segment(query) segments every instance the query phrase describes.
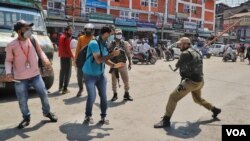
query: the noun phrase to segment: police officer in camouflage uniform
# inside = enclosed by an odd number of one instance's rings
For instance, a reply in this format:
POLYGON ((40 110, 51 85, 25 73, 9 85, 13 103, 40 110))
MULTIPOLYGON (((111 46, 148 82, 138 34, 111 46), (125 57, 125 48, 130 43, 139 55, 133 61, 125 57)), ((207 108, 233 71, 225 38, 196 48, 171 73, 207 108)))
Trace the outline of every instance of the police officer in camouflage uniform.
POLYGON ((174 111, 179 100, 180 100, 189 93, 190 93, 191 91, 194 102, 204 107, 209 110, 213 113, 212 117, 216 119, 217 115, 221 112, 221 109, 218 109, 201 97, 201 89, 202 89, 204 85, 203 72, 203 62, 202 57, 199 52, 198 53, 195 49, 191 48, 191 42, 189 38, 185 37, 183 37, 177 42, 181 49, 182 53, 176 65, 176 70, 180 68, 180 73, 182 80, 178 87, 170 94, 168 103, 167 105, 165 114, 162 120, 158 123, 154 125, 154 128, 157 128, 170 127, 170 119, 174 111))
POLYGON ((123 80, 125 93, 124 96, 124 100, 133 101, 133 98, 130 96, 129 91, 129 83, 128 68, 130 71, 131 67, 131 60, 130 51, 130 47, 129 43, 123 40, 122 39, 122 30, 120 29, 115 29, 115 40, 111 42, 109 48, 109 52, 110 52, 116 48, 119 48, 120 50, 120 55, 117 56, 111 59, 112 62, 117 63, 126 63, 127 61, 127 59, 129 63, 127 68, 126 64, 124 67, 120 68, 111 68, 110 72, 112 76, 112 89, 114 94, 112 99, 111 100, 111 101, 115 101, 118 99, 117 88, 117 83, 119 83, 119 74, 123 80))

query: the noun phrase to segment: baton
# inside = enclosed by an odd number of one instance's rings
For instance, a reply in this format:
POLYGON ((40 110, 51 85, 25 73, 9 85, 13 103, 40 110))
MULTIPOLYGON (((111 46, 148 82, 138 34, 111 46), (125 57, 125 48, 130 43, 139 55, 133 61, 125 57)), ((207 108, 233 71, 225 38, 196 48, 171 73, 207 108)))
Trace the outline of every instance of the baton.
POLYGON ((179 69, 177 68, 173 69, 173 68, 170 64, 169 67, 173 72, 175 72, 179 69))
POLYGON ((16 80, 12 80, 12 82, 21 83, 21 81, 16 80))

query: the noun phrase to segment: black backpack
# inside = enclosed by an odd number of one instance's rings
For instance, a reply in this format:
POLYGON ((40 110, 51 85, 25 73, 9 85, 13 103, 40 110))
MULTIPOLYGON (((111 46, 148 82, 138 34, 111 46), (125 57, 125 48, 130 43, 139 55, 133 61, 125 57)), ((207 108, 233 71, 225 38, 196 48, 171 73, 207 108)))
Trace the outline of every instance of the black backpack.
MULTIPOLYGON (((90 56, 91 58, 91 53, 88 57, 87 55, 88 45, 87 46, 81 49, 76 59, 76 67, 80 69, 83 67, 86 61, 90 56)), ((102 57, 102 53, 100 44, 98 40, 94 39, 95 40, 97 41, 99 47, 100 53, 101 51, 101 55, 102 57)), ((91 61, 94 62, 94 59, 91 61)))

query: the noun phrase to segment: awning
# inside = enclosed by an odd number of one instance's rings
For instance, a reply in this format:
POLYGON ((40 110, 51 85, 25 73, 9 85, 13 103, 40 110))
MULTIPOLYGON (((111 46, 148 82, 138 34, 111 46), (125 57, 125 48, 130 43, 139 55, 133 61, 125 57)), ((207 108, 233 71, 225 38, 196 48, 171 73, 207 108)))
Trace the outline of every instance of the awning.
POLYGON ((45 22, 47 27, 66 27, 68 25, 66 21, 47 21, 45 22))
POLYGON ((199 33, 198 35, 201 37, 207 37, 208 38, 212 36, 210 33, 199 33))
POLYGON ((187 14, 181 13, 177 13, 177 17, 179 18, 183 18, 186 19, 190 16, 187 14))
MULTIPOLYGON (((174 33, 176 31, 172 30, 163 30, 164 33, 174 33)), ((163 31, 160 29, 157 30, 159 33, 163 31)))
POLYGON ((89 19, 89 22, 93 22, 104 23, 113 24, 113 21, 108 20, 104 20, 94 19, 89 19))
MULTIPOLYGON (((72 24, 72 22, 62 21, 47 21, 45 22, 47 27, 63 27, 63 28, 67 26, 68 26, 68 22, 71 26, 72 24)), ((74 25, 77 26, 83 27, 86 23, 83 23, 75 22, 74 25)))
POLYGON ((175 31, 174 33, 170 34, 170 36, 175 37, 181 36, 185 34, 181 32, 177 32, 175 31))
POLYGON ((96 29, 100 29, 108 24, 103 24, 95 23, 91 23, 94 24, 95 28, 96 29))
POLYGON ((136 27, 122 26, 116 26, 116 28, 119 28, 123 30, 124 31, 136 32, 137 30, 137 28, 136 27))
POLYGON ((137 31, 144 31, 153 32, 157 32, 156 28, 149 28, 143 27, 139 27, 138 26, 137 31))

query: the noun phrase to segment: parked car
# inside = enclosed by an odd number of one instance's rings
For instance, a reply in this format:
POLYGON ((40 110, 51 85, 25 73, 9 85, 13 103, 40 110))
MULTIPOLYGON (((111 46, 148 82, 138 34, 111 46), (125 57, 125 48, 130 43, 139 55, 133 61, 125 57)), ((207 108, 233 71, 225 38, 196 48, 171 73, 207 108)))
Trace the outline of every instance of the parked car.
POLYGON ((181 53, 180 49, 177 45, 177 43, 173 43, 175 44, 170 44, 172 45, 168 46, 168 49, 172 50, 171 49, 174 51, 174 58, 178 58, 177 59, 180 57, 181 53))
POLYGON ((210 46, 210 51, 214 56, 218 56, 222 57, 223 56, 224 48, 225 50, 225 45, 223 44, 214 44, 210 46))

